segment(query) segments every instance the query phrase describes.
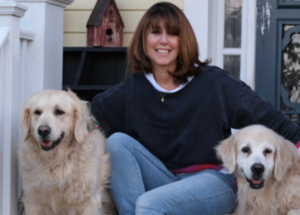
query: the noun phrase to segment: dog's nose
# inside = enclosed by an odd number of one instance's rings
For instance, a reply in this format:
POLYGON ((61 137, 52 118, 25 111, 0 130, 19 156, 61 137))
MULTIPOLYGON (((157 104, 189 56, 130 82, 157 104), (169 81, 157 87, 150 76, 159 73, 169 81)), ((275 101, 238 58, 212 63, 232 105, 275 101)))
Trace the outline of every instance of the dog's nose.
POLYGON ((51 130, 52 129, 48 126, 41 126, 39 127, 38 128, 38 133, 40 136, 45 137, 50 134, 51 130))
POLYGON ((252 172, 256 174, 260 174, 264 172, 265 169, 263 165, 258 163, 254 163, 256 164, 253 164, 251 168, 252 172))

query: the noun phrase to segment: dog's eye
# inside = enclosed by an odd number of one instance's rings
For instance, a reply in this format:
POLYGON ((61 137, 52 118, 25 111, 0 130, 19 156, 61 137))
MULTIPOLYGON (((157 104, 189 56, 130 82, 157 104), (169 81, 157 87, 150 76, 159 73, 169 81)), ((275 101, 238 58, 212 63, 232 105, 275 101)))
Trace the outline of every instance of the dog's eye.
POLYGON ((41 115, 41 111, 37 110, 34 112, 34 114, 39 115, 41 115))
POLYGON ((269 154, 273 152, 269 149, 265 149, 264 152, 264 154, 269 154))
POLYGON ((56 109, 55 111, 55 115, 61 115, 65 114, 65 112, 59 109, 56 109))
POLYGON ((251 152, 250 151, 250 148, 248 147, 244 147, 243 149, 242 147, 242 152, 247 153, 251 152))

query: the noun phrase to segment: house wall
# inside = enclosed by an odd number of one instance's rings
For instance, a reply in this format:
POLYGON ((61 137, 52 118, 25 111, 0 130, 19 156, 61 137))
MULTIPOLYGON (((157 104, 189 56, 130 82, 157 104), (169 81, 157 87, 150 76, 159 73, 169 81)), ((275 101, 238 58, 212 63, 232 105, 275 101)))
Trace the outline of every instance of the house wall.
MULTIPOLYGON (((76 0, 65 9, 64 24, 64 47, 86 47, 86 24, 97 0, 76 0)), ((125 26, 124 31, 123 42, 123 46, 127 47, 129 45, 130 41, 139 21, 147 9, 159 1, 157 0, 115 0, 116 3, 119 10, 125 26)), ((176 5, 183 10, 184 6, 184 0, 167 0, 176 5)))

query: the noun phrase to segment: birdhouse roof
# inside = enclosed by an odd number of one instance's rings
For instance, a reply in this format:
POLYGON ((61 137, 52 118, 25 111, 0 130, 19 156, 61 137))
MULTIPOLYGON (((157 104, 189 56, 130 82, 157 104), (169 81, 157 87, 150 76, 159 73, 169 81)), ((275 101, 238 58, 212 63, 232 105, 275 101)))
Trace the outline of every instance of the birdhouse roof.
POLYGON ((120 18, 122 26, 124 29, 124 24, 120 14, 118 10, 117 6, 114 0, 98 0, 90 16, 86 27, 93 26, 99 26, 104 15, 110 3, 112 3, 116 9, 117 12, 120 18))

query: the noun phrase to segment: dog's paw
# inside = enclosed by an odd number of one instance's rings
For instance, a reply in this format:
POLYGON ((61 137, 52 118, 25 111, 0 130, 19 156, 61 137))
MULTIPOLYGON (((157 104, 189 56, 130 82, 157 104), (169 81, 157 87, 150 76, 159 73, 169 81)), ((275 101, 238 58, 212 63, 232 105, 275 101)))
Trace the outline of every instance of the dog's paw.
POLYGON ((288 215, 300 215, 300 209, 294 209, 290 210, 287 214, 288 215))
POLYGON ((226 215, 237 215, 237 213, 235 212, 232 214, 223 214, 226 215))
POLYGON ((235 212, 231 214, 223 214, 226 215, 237 215, 238 213, 236 209, 235 212))

